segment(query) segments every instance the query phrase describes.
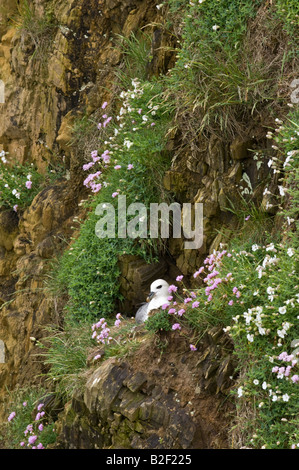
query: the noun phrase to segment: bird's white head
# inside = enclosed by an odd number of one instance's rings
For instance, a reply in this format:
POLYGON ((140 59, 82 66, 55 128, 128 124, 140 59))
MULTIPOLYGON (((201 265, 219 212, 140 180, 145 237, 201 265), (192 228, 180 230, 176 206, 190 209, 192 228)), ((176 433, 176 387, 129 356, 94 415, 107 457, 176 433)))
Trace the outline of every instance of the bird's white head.
POLYGON ((164 298, 169 296, 170 295, 168 292, 169 285, 166 281, 162 279, 158 279, 153 282, 150 287, 150 292, 148 296, 148 300, 152 300, 154 298, 158 298, 162 297, 164 298))

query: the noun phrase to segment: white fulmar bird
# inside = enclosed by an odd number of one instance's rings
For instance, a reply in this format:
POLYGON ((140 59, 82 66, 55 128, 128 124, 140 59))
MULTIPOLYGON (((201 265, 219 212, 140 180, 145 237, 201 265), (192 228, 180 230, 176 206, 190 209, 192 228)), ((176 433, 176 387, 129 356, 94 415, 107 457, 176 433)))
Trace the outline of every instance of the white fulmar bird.
POLYGON ((169 295, 170 295, 168 291, 169 285, 166 281, 162 279, 158 279, 153 282, 150 287, 150 292, 148 296, 149 302, 142 305, 138 310, 135 316, 136 323, 144 323, 148 318, 149 312, 156 309, 160 308, 164 304, 169 303, 168 299, 169 295))

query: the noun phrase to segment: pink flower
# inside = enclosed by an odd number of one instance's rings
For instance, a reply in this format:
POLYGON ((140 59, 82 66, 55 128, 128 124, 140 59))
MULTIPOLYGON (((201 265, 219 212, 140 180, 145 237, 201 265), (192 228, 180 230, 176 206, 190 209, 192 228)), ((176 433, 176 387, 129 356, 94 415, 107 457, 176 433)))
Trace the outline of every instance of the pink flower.
POLYGON ((192 298, 188 298, 190 297, 184 299, 184 303, 186 304, 192 301, 192 298))
POLYGON ((8 421, 10 421, 16 416, 16 412, 12 412, 12 414, 11 412, 8 418, 8 421))
POLYGON ((169 302, 173 300, 173 296, 168 296, 167 299, 169 302))
POLYGON ((128 165, 127 169, 130 170, 134 168, 133 164, 128 164, 128 165))
POLYGON ((199 301, 196 301, 192 303, 192 308, 196 308, 199 307, 199 301))
POLYGON ((112 117, 108 117, 104 122, 103 125, 104 129, 108 123, 112 120, 112 117))
POLYGON ((39 432, 40 431, 43 431, 43 425, 41 422, 38 427, 39 432))
POLYGON ((116 315, 116 319, 119 320, 121 319, 121 313, 119 313, 116 315))
POLYGON ((28 443, 30 444, 34 444, 37 439, 37 436, 35 435, 31 436, 28 438, 28 443))
POLYGON ((138 109, 138 114, 141 114, 142 113, 142 109, 140 109, 142 108, 138 109))
POLYGON ((151 124, 152 127, 156 125, 155 124, 153 121, 151 124))
POLYGON ((291 378, 292 382, 295 383, 299 382, 299 375, 295 374, 297 375, 293 375, 291 378))
POLYGON ((250 215, 248 215, 245 219, 245 221, 248 221, 250 217, 250 215))
POLYGON ((37 445, 37 449, 44 449, 44 447, 42 443, 40 443, 37 445))
POLYGON ((166 304, 163 304, 161 308, 163 309, 161 310, 165 310, 169 307, 169 303, 164 303, 166 304))
POLYGON ((232 306, 234 302, 235 301, 231 300, 228 302, 228 305, 232 306))
POLYGON ((26 407, 27 405, 27 401, 25 401, 24 403, 23 401, 23 406, 26 407))
POLYGON ((89 162, 91 163, 84 164, 82 168, 83 168, 84 171, 86 171, 90 169, 94 164, 94 162, 89 162))
POLYGON ((95 184, 93 183, 90 185, 92 189, 93 194, 94 193, 96 193, 101 190, 102 186, 102 184, 101 183, 95 184))
POLYGON ((26 184, 26 188, 28 189, 31 189, 32 183, 30 180, 27 180, 25 186, 26 184))
POLYGON ((120 323, 121 325, 121 320, 117 319, 114 324, 116 327, 119 327, 120 323))
POLYGON ((238 288, 236 287, 233 288, 233 293, 236 294, 238 290, 238 288))
POLYGON ((22 448, 25 444, 25 442, 23 440, 21 443, 20 441, 20 445, 22 448))
POLYGON ((18 205, 14 205, 13 208, 14 211, 17 212, 18 205))
POLYGON ((198 275, 202 273, 204 269, 204 267, 202 267, 192 275, 194 276, 192 277, 197 278, 198 276, 198 275))
POLYGON ((169 314, 173 314, 177 311, 173 308, 172 308, 171 309, 170 308, 168 312, 169 314))
POLYGON ((98 123, 97 127, 99 130, 102 126, 102 124, 100 123, 98 123))
POLYGON ((121 168, 121 165, 118 165, 114 166, 114 169, 117 170, 121 168))
POLYGON ((44 406, 44 404, 42 403, 40 403, 37 408, 39 412, 44 406))
POLYGON ((170 293, 175 292, 177 291, 177 287, 173 285, 170 285, 168 289, 169 294, 170 293))
POLYGON ((185 309, 181 309, 178 311, 178 315, 181 316, 185 313, 185 309))
POLYGON ((179 323, 175 323, 174 325, 173 323, 172 330, 176 330, 179 329, 180 331, 181 327, 179 323))
POLYGON ((102 109, 105 109, 108 104, 106 101, 102 104, 102 109))
POLYGON ((179 282, 181 282, 184 276, 182 275, 180 275, 176 277, 176 281, 179 282))
POLYGON ((190 344, 190 349, 191 351, 195 351, 198 349, 192 344, 190 344))
POLYGON ((118 192, 114 192, 113 194, 112 192, 112 197, 114 198, 120 194, 118 192))

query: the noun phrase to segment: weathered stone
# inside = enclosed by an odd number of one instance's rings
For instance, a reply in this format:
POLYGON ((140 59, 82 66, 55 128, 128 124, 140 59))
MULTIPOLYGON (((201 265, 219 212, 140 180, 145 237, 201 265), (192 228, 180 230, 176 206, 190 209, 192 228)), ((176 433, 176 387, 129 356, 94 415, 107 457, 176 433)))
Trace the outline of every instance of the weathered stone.
POLYGON ((106 419, 112 406, 117 398, 118 395, 123 386, 123 380, 127 377, 128 371, 124 363, 121 367, 117 365, 115 358, 109 358, 95 370, 87 382, 84 397, 84 401, 90 413, 100 408, 101 418, 106 419))
POLYGON ((216 376, 217 392, 226 390, 227 389, 231 386, 232 380, 233 375, 234 377, 235 371, 235 365, 233 364, 232 357, 229 355, 221 361, 220 367, 218 369, 216 376))
POLYGON ((250 141, 248 140, 243 140, 242 138, 238 137, 231 143, 230 148, 230 150, 231 156, 233 160, 243 160, 247 158, 248 158, 248 150, 250 147, 250 141))
POLYGON ((11 210, 7 210, 0 213, 0 246, 2 246, 8 251, 12 250, 15 239, 18 233, 18 225, 19 219, 15 211, 11 210))
POLYGON ((134 393, 129 390, 126 390, 124 395, 122 397, 121 402, 119 406, 120 411, 122 415, 129 419, 129 421, 136 421, 138 417, 139 413, 140 406, 144 399, 144 397, 140 394, 134 393))
POLYGON ((143 372, 139 371, 135 374, 134 374, 126 380, 125 379, 124 384, 128 387, 130 391, 134 393, 139 391, 143 385, 147 382, 148 378, 143 372))
POLYGON ((140 406, 139 416, 141 420, 147 420, 150 418, 152 411, 154 400, 152 399, 148 399, 144 401, 143 402, 140 406))

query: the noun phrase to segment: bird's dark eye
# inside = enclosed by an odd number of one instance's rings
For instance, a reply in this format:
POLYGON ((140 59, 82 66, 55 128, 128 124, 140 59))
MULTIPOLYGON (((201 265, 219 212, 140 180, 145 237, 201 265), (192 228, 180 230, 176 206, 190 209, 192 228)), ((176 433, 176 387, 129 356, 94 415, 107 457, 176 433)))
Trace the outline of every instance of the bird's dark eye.
POLYGON ((162 285, 158 286, 157 285, 157 289, 163 288, 162 287, 162 285))

